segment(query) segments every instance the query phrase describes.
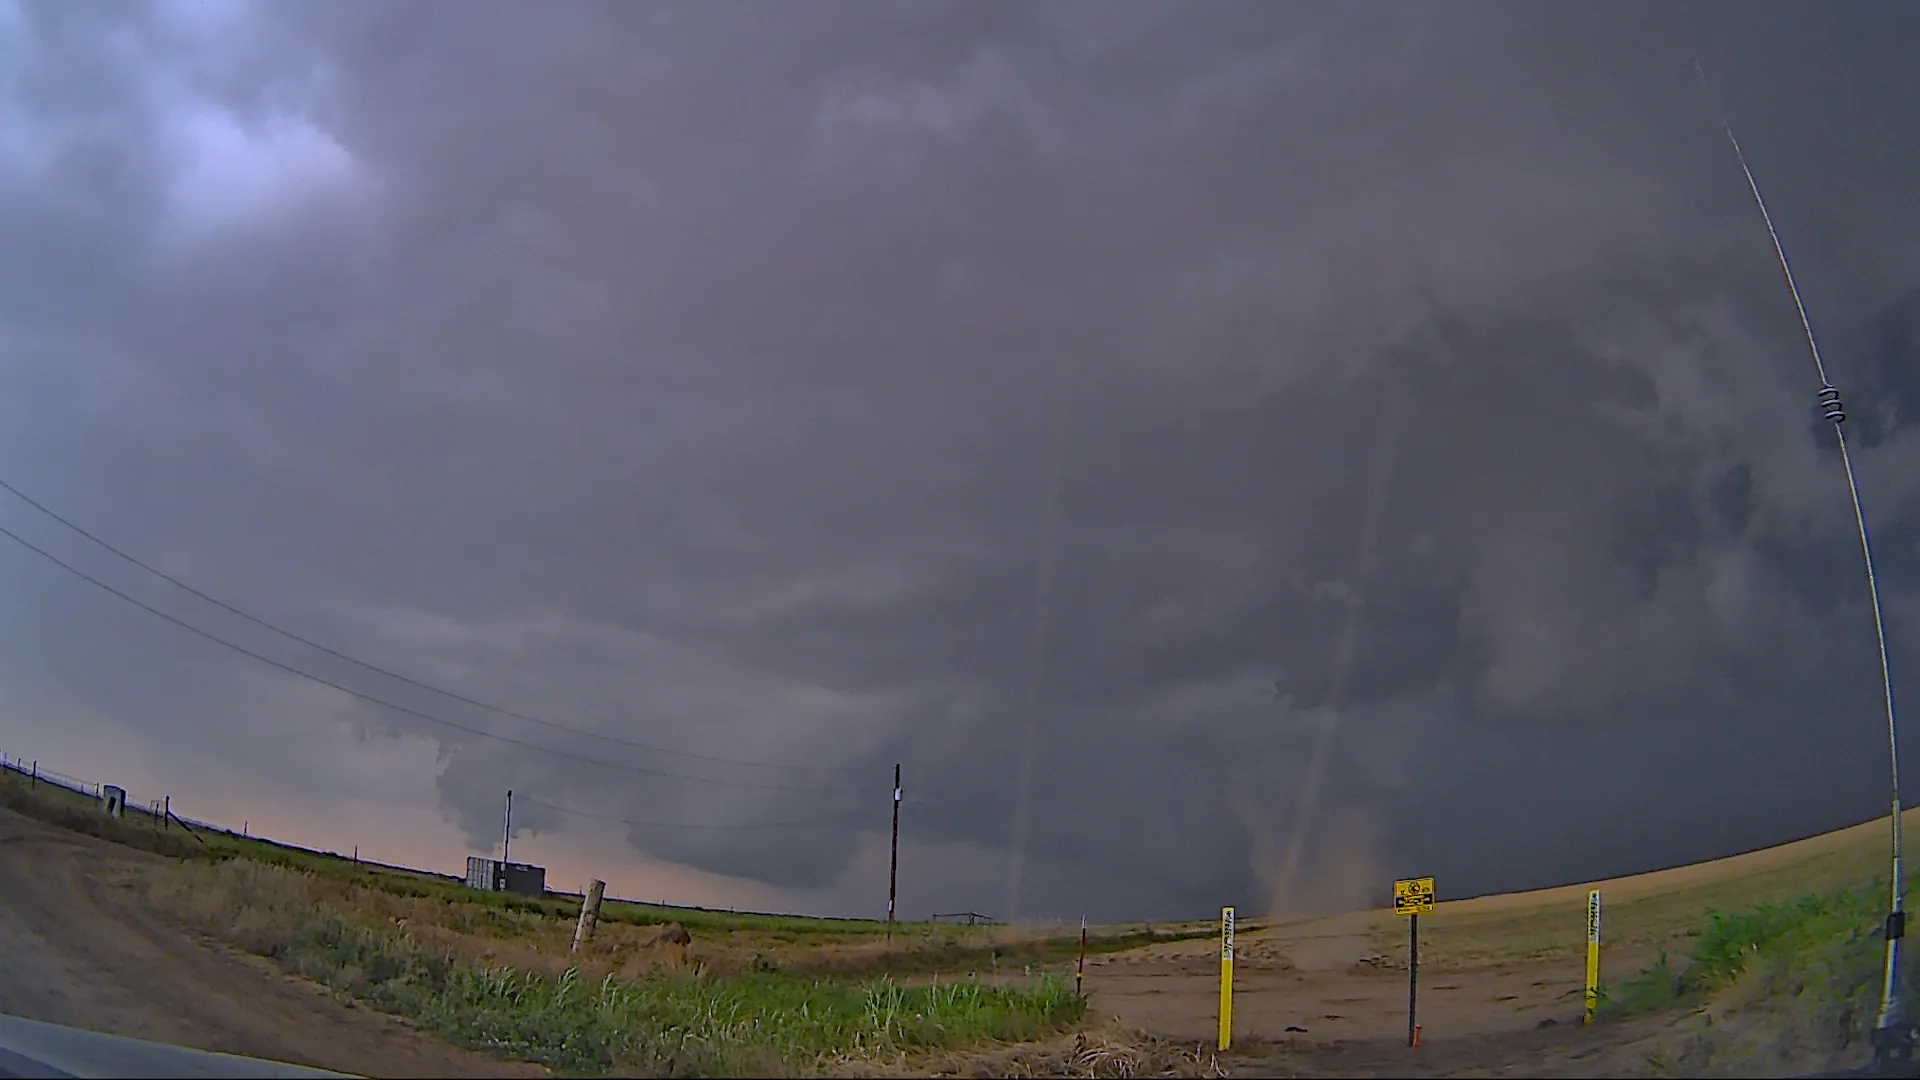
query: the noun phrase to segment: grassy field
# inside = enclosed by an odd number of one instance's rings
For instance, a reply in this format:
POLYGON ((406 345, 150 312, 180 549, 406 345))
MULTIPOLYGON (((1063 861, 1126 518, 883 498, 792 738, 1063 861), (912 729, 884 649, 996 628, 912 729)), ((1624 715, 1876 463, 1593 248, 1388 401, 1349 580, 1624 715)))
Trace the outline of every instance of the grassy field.
MULTIPOLYGON (((1085 1006, 1061 970, 1078 949, 1078 935, 1015 927, 898 923, 888 943, 883 922, 721 912, 609 901, 593 940, 578 955, 569 952, 579 901, 480 892, 442 876, 368 864, 253 838, 159 822, 131 807, 122 820, 107 819, 96 801, 63 788, 0 775, 0 805, 44 821, 167 858, 130 861, 100 874, 188 930, 263 957, 359 1001, 407 1017, 455 1043, 579 1075, 786 1075, 835 1071, 936 1052, 1040 1038, 1078 1026, 1085 1006)), ((1120 927, 1092 933, 1088 951, 1107 952, 1208 931, 1120 927)))
POLYGON ((1048 974, 1010 986, 988 986, 962 979, 908 987, 885 977, 866 979, 809 978, 776 970, 738 971, 720 977, 689 969, 674 946, 646 940, 637 930, 602 934, 582 956, 569 956, 561 942, 566 927, 550 916, 387 893, 301 871, 241 859, 152 862, 125 870, 115 882, 194 930, 276 961, 291 971, 381 1009, 407 1017, 455 1043, 577 1075, 777 1075, 826 1071, 837 1061, 970 1046, 980 1042, 1029 1039, 1063 1030, 1081 1020, 1082 1004, 1068 981, 1048 974))
MULTIPOLYGON (((0 774, 0 804, 45 820, 141 849, 177 857, 240 858, 360 884, 395 895, 456 901, 538 916, 573 919, 582 900, 578 893, 549 891, 545 897, 475 891, 453 875, 362 861, 258 837, 157 821, 144 807, 128 806, 120 822, 106 820, 95 799, 61 786, 9 772, 0 774)), ((606 898, 600 922, 645 927, 675 924, 695 933, 743 936, 774 950, 791 945, 806 950, 824 944, 869 942, 886 936, 925 947, 895 954, 908 970, 950 970, 969 963, 991 964, 997 951, 1008 962, 1043 964, 1067 960, 1078 948, 1078 930, 999 924, 963 925, 901 920, 890 926, 883 920, 730 911, 606 898)), ((1203 937, 1212 933, 1211 923, 1091 927, 1088 948, 1092 954, 1122 950, 1153 942, 1203 937)))
MULTIPOLYGON (((1662 949, 1681 956, 1706 930, 1711 913, 1743 911, 1857 890, 1884 895, 1887 869, 1887 821, 1883 819, 1782 845, 1708 862, 1616 879, 1439 903, 1433 915, 1422 920, 1422 964, 1464 968, 1532 961, 1564 962, 1584 955, 1587 892, 1597 888, 1602 892, 1605 947, 1608 957, 1651 957, 1662 949)), ((1405 922, 1390 911, 1378 910, 1296 922, 1242 921, 1239 935, 1242 952, 1252 956, 1286 949, 1290 943, 1333 935, 1362 935, 1383 954, 1405 948, 1405 922)), ((1920 809, 1902 816, 1907 830, 1920 829, 1920 809)))
MULTIPOLYGON (((1642 971, 1603 987, 1604 1014, 1618 1019, 1689 1009, 1705 1021, 1690 1025, 1654 1058, 1654 1072, 1667 1075, 1751 1074, 1788 1062, 1804 1071, 1827 1066, 1846 1056, 1863 1057, 1868 1053, 1867 1032, 1876 1018, 1884 969, 1884 941, 1880 929, 1888 907, 1885 876, 1861 886, 1813 892, 1747 907, 1709 911, 1683 951, 1661 950, 1642 971)), ((1910 1001, 1917 988, 1910 964, 1902 980, 1910 1001)), ((1910 876, 1904 884, 1910 909, 1920 880, 1910 876)))
MULTIPOLYGON (((262 956, 364 1002, 408 1017, 454 1042, 580 1074, 716 1075, 872 1072, 1013 1044, 1060 1047, 1059 1033, 1085 1030, 1084 1007, 1066 976, 1078 947, 1077 928, 897 924, 889 944, 882 923, 608 902, 596 939, 579 956, 568 953, 578 899, 480 893, 444 876, 385 867, 227 833, 163 828, 137 812, 109 822, 92 799, 0 775, 0 806, 170 858, 129 863, 117 882, 185 926, 262 956)), ((1627 1029, 1661 1015, 1658 1039, 1638 1033, 1632 1074, 1737 1075, 1823 1065, 1862 1049, 1875 1002, 1885 899, 1885 820, 1727 859, 1609 881, 1441 903, 1422 926, 1422 966, 1440 973, 1532 966, 1562 972, 1583 952, 1586 891, 1599 887, 1605 903, 1605 1018, 1627 1029)), ((1299 922, 1243 921, 1238 950, 1247 961, 1300 959, 1320 944, 1398 954, 1406 924, 1390 912, 1370 911, 1299 922)), ((1213 924, 1092 927, 1089 954, 1139 949, 1200 956, 1215 948, 1213 924)), ((1092 1032, 1057 1053, 1061 1069, 1081 1070, 1092 1032)))
MULTIPOLYGON (((1421 967, 1449 980, 1522 967, 1562 980, 1580 969, 1585 949, 1586 893, 1596 887, 1603 897, 1603 1018, 1592 1038, 1631 1040, 1634 1052, 1613 1062, 1631 1061, 1631 1075, 1760 1075, 1814 1071, 1865 1060, 1878 999, 1884 943, 1879 935, 1888 902, 1888 826, 1881 820, 1730 858, 1612 880, 1441 903, 1421 924, 1421 967)), ((1330 942, 1357 942, 1382 957, 1401 958, 1406 947, 1406 922, 1389 911, 1368 911, 1303 922, 1243 924, 1239 951, 1251 959, 1299 958, 1330 942)), ((1908 831, 1920 825, 1920 811, 1910 811, 1903 820, 1908 831)), ((1908 968, 1908 991, 1919 991, 1908 968)), ((1916 880, 1908 880, 1910 910, 1916 880)))
MULTIPOLYGON (((577 912, 579 895, 551 892, 544 898, 475 892, 453 875, 355 860, 339 853, 323 852, 223 830, 190 827, 182 823, 161 823, 145 807, 128 805, 120 822, 106 821, 94 798, 61 786, 9 772, 0 775, 0 803, 81 831, 169 855, 241 858, 329 876, 361 880, 390 891, 426 897, 454 897, 524 911, 555 914, 577 912)), ((738 912, 608 899, 603 908, 602 920, 645 925, 672 923, 698 928, 859 937, 886 933, 884 921, 738 912)), ((916 924, 895 923, 895 932, 916 924)))

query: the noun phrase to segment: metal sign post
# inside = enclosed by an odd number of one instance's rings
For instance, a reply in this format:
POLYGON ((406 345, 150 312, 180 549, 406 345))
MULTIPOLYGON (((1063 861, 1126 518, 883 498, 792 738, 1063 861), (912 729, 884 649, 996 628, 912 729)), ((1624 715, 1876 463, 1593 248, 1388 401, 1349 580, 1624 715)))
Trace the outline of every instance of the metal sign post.
POLYGON ((1397 880, 1394 884, 1394 902, 1395 912, 1408 918, 1409 930, 1408 1047, 1415 1048, 1419 1046, 1420 1027, 1417 1021, 1418 941, 1418 919, 1421 914, 1429 914, 1434 910, 1435 898, 1434 878, 1430 877, 1397 880))

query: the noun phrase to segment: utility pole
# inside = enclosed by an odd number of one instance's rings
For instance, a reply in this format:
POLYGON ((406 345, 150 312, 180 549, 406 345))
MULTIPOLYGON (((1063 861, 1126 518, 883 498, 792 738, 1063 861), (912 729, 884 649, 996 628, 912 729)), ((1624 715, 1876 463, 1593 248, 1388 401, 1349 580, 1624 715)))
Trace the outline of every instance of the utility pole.
POLYGON ((1080 922, 1080 929, 1079 950, 1075 975, 1076 995, 1084 999, 1084 969, 1088 936, 1086 915, 1082 914, 1080 922))
POLYGON ((890 946, 892 931, 895 919, 895 904, 896 898, 899 832, 899 820, 901 801, 901 766, 897 762, 894 769, 892 829, 886 938, 886 942, 890 946))
POLYGON ((511 800, 512 792, 509 788, 506 792, 505 809, 505 815, 502 850, 502 864, 509 862, 509 849, 511 837, 511 800))

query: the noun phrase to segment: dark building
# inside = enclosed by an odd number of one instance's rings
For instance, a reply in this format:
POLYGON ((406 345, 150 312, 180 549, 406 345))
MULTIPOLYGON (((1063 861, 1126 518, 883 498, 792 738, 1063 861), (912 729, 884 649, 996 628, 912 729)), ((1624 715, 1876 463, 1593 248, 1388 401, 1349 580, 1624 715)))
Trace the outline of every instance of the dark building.
POLYGON ((468 860, 466 883, 469 887, 485 891, 501 891, 530 896, 542 896, 546 893, 545 868, 530 864, 504 861, 470 856, 468 860))

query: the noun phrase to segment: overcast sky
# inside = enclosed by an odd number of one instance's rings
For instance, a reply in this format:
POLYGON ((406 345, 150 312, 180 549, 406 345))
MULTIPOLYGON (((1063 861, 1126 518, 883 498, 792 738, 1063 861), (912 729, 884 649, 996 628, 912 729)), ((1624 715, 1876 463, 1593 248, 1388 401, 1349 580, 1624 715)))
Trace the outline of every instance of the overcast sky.
POLYGON ((411 711, 387 709, 223 649, 0 541, 0 750, 238 826, 448 870, 497 846, 504 789, 518 793, 514 855, 660 899, 869 915, 884 910, 891 765, 903 763, 901 912, 1164 919, 1377 903, 1393 877, 1433 873, 1450 896, 1627 873, 1785 840, 1883 813, 1887 762, 1871 618, 1831 427, 1817 421, 1814 372, 1761 223, 1692 65, 1702 60, 1768 195, 1851 421, 1868 520, 1877 528, 1896 685, 1920 678, 1920 200, 1918 11, 1893 5, 1058 3, 0 2, 0 480, 194 588, 340 652, 523 716, 498 714, 353 666, 186 595, 1 494, 0 525, 131 596, 261 655, 411 711))

